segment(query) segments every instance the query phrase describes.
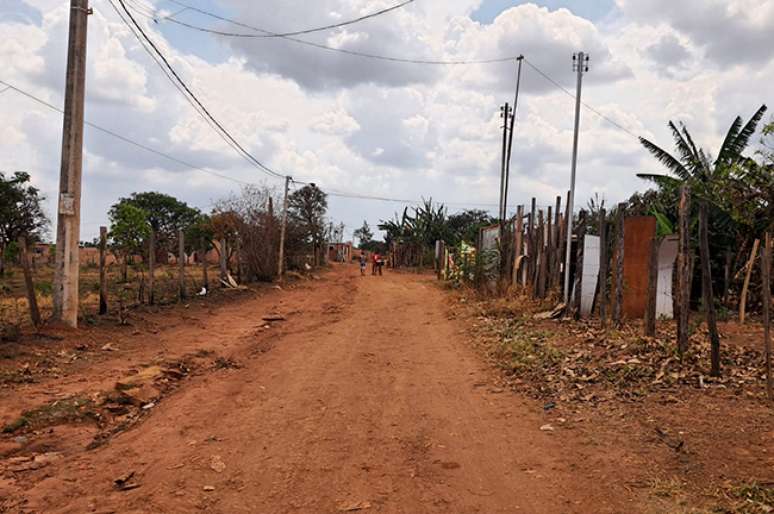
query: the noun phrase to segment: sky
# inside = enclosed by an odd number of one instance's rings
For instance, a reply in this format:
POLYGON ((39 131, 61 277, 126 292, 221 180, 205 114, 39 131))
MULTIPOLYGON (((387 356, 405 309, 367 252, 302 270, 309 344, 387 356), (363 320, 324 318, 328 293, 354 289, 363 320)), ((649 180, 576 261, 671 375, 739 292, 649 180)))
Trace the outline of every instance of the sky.
MULTIPOLYGON (((446 204, 450 213, 467 208, 498 209, 501 131, 500 104, 513 101, 516 71, 515 61, 467 65, 407 64, 328 51, 282 39, 231 38, 181 27, 162 18, 173 13, 179 21, 222 31, 244 33, 249 31, 181 8, 171 0, 125 0, 144 28, 197 96, 247 150, 280 174, 315 183, 324 190, 415 201, 428 197, 446 204), (156 22, 143 14, 159 11, 156 22)), ((581 120, 576 205, 583 205, 597 193, 610 205, 648 187, 635 173, 662 171, 636 139, 640 135, 671 149, 668 120, 684 121, 698 143, 712 153, 737 115, 749 118, 761 104, 774 105, 774 0, 601 0, 597 1, 417 0, 400 9, 347 27, 305 35, 298 39, 346 50, 417 60, 483 60, 524 55, 527 61, 573 93, 572 53, 583 50, 591 55, 590 70, 584 77, 581 120)), ((249 165, 219 138, 169 82, 106 0, 91 0, 94 13, 89 19, 85 119, 217 175, 205 173, 140 149, 87 127, 85 132, 82 211, 82 240, 95 238, 111 204, 135 191, 161 191, 209 212, 215 202, 239 190, 241 181, 282 188, 282 182, 249 165)), ((508 212, 536 197, 538 205, 547 206, 569 189, 574 99, 529 66, 524 66, 516 123, 508 212)), ((0 78, 57 106, 63 106, 69 2, 65 0, 4 0, 0 5, 0 78)), ((9 89, 0 94, 0 171, 26 170, 47 198, 46 209, 54 223, 60 164, 62 116, 9 89)), ((185 0, 200 9, 275 32, 305 29, 355 18, 392 5, 399 0, 185 0)), ((345 224, 347 237, 366 220, 373 226, 406 207, 401 202, 329 197, 329 217, 345 224)))

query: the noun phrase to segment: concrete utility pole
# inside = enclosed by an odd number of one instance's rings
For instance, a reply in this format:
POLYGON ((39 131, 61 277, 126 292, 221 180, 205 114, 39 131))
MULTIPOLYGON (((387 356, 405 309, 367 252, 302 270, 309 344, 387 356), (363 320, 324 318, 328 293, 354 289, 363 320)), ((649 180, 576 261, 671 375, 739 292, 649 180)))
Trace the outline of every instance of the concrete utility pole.
POLYGON ((79 248, 82 159, 87 27, 87 18, 91 11, 88 6, 88 0, 71 0, 63 130, 56 249, 53 301, 53 319, 77 328, 78 317, 79 279, 79 248))
POLYGON ((283 216, 280 234, 279 253, 277 277, 280 282, 282 281, 284 268, 284 251, 288 212, 288 196, 290 183, 292 179, 288 175, 285 178, 285 184, 283 204, 283 216))
POLYGON ((569 300, 571 247, 572 237, 573 232, 572 226, 574 203, 577 161, 580 117, 582 81, 583 74, 588 71, 589 56, 582 52, 573 55, 573 71, 577 72, 577 83, 573 146, 571 172, 571 178, 570 191, 566 213, 567 236, 564 275, 564 285, 563 296, 565 304, 569 304, 569 300))
POLYGON ((501 171, 500 192, 499 209, 498 218, 499 216, 501 228, 503 226, 506 214, 505 201, 507 176, 506 175, 507 164, 508 144, 507 140, 508 136, 508 131, 510 127, 510 105, 506 102, 501 108, 501 117, 504 120, 502 142, 501 171))
POLYGON ((510 166, 511 160, 513 139, 515 130, 515 119, 519 96, 521 72, 522 68, 522 63, 524 58, 521 54, 517 59, 517 76, 515 94, 511 118, 509 139, 508 143, 506 160, 505 181, 503 199, 503 208, 504 216, 507 216, 507 208, 510 174, 510 166))

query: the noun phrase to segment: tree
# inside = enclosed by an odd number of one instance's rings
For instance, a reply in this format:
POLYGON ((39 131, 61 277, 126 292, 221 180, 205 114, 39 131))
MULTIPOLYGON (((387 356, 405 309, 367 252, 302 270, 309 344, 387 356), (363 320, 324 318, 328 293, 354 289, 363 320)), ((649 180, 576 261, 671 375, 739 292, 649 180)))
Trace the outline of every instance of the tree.
POLYGON ((741 117, 737 117, 729 129, 715 159, 711 158, 709 153, 697 147, 685 125, 681 123, 679 129, 671 120, 668 125, 671 131, 679 157, 674 156, 645 138, 640 138, 641 144, 669 170, 670 175, 652 174, 638 174, 642 178, 652 180, 662 187, 673 187, 683 182, 689 186, 692 195, 698 199, 699 211, 699 242, 703 297, 712 351, 711 364, 711 374, 718 377, 720 373, 720 344, 716 320, 712 282, 709 240, 710 206, 713 205, 720 209, 724 207, 719 189, 725 181, 746 159, 742 154, 747 146, 766 110, 763 104, 745 125, 741 117))
POLYGON ((297 225, 305 242, 312 247, 315 265, 318 265, 326 231, 325 216, 327 212, 327 195, 314 184, 310 184, 290 194, 288 213, 291 221, 297 225))
POLYGON ((166 262, 167 252, 172 250, 177 239, 178 229, 184 229, 196 222, 201 214, 199 210, 188 206, 187 204, 169 195, 156 192, 145 192, 143 193, 133 193, 129 198, 122 198, 111 208, 111 212, 121 205, 128 204, 143 210, 147 213, 147 220, 154 232, 156 241, 157 252, 162 258, 162 262, 166 262))
POLYGON ((45 199, 35 187, 29 184, 31 176, 25 172, 16 172, 11 176, 6 178, 5 174, 0 171, 0 276, 4 274, 5 254, 11 243, 15 244, 21 236, 25 237, 29 243, 39 240, 45 233, 48 227, 49 221, 42 209, 42 203, 45 199))
POLYGON ((362 227, 354 231, 353 235, 359 242, 359 248, 362 249, 370 244, 373 240, 373 234, 366 220, 364 220, 362 227))
POLYGON ((151 226, 148 221, 148 214, 145 210, 128 203, 120 203, 112 207, 109 213, 111 245, 116 252, 122 256, 122 270, 123 280, 127 281, 127 273, 128 261, 131 255, 141 252, 151 232, 151 226))
POLYGON ((453 214, 448 217, 449 228, 454 236, 454 240, 446 242, 455 246, 461 242, 473 244, 477 241, 480 229, 493 224, 495 220, 487 211, 478 209, 467 209, 459 213, 453 214))

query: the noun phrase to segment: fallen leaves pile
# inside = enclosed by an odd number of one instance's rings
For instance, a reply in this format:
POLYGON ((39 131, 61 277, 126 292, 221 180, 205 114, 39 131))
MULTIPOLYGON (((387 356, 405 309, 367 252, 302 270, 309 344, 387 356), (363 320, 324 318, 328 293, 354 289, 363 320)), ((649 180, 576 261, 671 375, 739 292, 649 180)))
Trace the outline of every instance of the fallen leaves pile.
POLYGON ((467 300, 473 319, 472 334, 491 362, 502 369, 510 385, 524 389, 537 398, 564 401, 603 401, 611 399, 635 400, 655 391, 668 395, 686 387, 701 389, 725 389, 752 397, 763 397, 763 357, 761 351, 739 345, 721 343, 721 377, 709 377, 710 346, 705 332, 696 329, 690 339, 689 350, 681 360, 677 352, 673 328, 664 328, 657 338, 643 337, 639 326, 625 326, 620 329, 600 329, 598 320, 588 321, 552 320, 535 314, 523 305, 494 300, 472 302, 467 300))

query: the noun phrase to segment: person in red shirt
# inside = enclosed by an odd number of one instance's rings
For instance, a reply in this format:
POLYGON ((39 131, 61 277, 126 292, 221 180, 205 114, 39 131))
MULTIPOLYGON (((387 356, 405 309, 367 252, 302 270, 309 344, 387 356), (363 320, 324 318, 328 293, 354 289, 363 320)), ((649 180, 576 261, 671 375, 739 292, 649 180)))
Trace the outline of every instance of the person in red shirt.
POLYGON ((379 267, 380 257, 378 253, 379 252, 374 252, 372 256, 372 275, 376 275, 377 274, 377 270, 379 267))

